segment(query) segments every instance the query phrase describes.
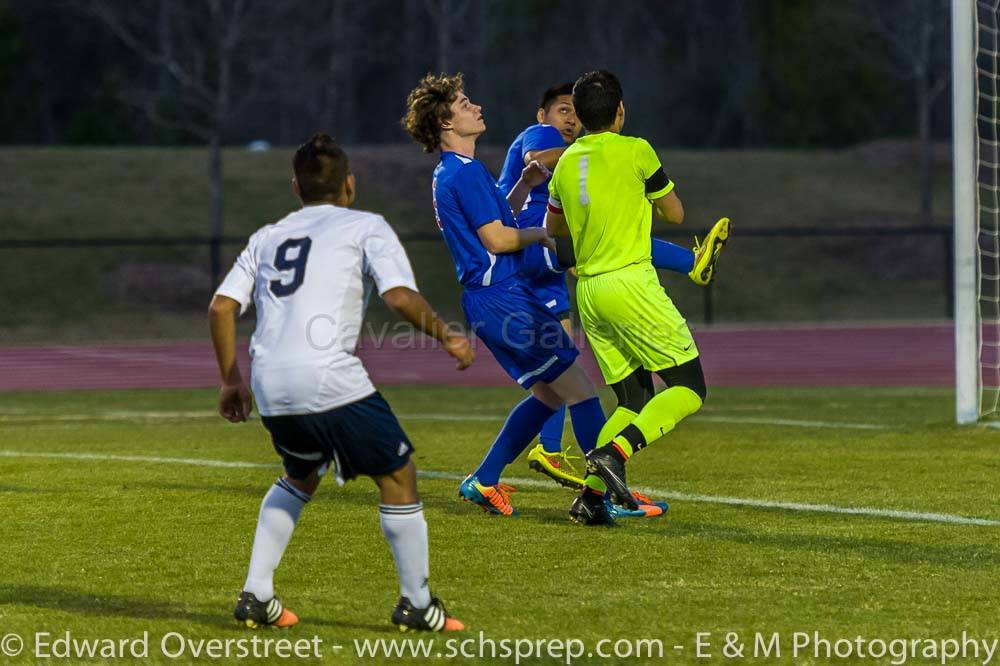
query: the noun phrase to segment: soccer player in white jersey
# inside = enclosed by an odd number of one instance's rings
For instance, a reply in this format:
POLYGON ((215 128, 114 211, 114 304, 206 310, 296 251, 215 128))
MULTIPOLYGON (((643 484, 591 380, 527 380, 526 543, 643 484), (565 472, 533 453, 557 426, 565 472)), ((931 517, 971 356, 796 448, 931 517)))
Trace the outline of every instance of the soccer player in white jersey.
POLYGON ((285 473, 267 492, 261 506, 246 582, 234 612, 236 619, 250 627, 295 625, 299 619, 274 596, 273 577, 301 512, 315 492, 324 473, 332 466, 339 484, 360 474, 372 477, 382 494, 379 508, 382 531, 391 548, 399 577, 401 596, 390 618, 402 630, 454 631, 464 628, 429 591, 427 527, 417 489, 411 444, 385 400, 377 392, 355 352, 367 298, 372 283, 388 306, 423 332, 441 341, 461 371, 474 360, 468 338, 449 329, 417 291, 409 260, 394 231, 380 215, 350 209, 356 189, 344 152, 329 135, 318 134, 298 148, 293 159, 293 190, 304 206, 254 234, 214 296, 210 309, 211 336, 222 375, 219 413, 230 422, 245 422, 251 410, 251 394, 237 366, 235 319, 254 301, 258 322, 251 343, 253 397, 278 454, 282 457, 285 473))

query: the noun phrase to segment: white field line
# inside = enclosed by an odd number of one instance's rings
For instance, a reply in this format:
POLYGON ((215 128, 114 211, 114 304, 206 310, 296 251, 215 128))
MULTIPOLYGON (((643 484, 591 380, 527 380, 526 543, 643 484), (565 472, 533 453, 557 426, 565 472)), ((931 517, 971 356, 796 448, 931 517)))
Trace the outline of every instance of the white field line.
POLYGON ((761 417, 736 417, 701 415, 694 415, 691 420, 720 423, 769 425, 814 428, 854 429, 871 430, 880 430, 889 429, 888 425, 880 424, 842 422, 771 418, 761 417))
MULTIPOLYGON (((216 412, 207 410, 189 411, 134 411, 121 410, 84 414, 49 414, 43 413, 8 415, 0 413, 0 425, 17 425, 23 423, 50 422, 72 422, 76 423, 97 422, 113 422, 175 420, 202 418, 219 418, 216 412)), ((759 417, 699 415, 690 418, 696 421, 737 424, 783 426, 811 428, 840 429, 883 430, 891 427, 884 424, 788 419, 759 417)), ((405 421, 502 422, 508 415, 430 413, 414 414, 398 413, 398 419, 405 421)))
MULTIPOLYGON (((907 511, 869 507, 845 507, 827 504, 813 504, 684 493, 646 487, 635 486, 634 489, 649 495, 670 500, 790 511, 886 518, 903 521, 994 527, 1000 527, 1000 520, 968 517, 951 514, 907 511)), ((59 453, 0 450, 0 457, 136 462, 143 463, 192 465, 205 467, 228 468, 255 468, 278 469, 278 465, 240 461, 228 461, 204 459, 89 453, 59 453)), ((514 485, 552 489, 553 482, 530 478, 511 477, 504 480, 514 485)), ((460 481, 466 476, 450 472, 424 470, 418 473, 421 478, 460 481)))
POLYGON ((87 414, 36 413, 22 414, 11 416, 0 414, 0 424, 12 424, 41 421, 58 422, 96 422, 150 420, 180 420, 194 418, 202 418, 219 417, 217 412, 202 410, 200 411, 118 411, 98 412, 87 414))
MULTIPOLYGON (((90 414, 49 414, 45 413, 6 415, 0 413, 0 425, 7 424, 32 423, 40 421, 57 422, 110 422, 121 421, 178 420, 194 418, 220 418, 217 412, 205 410, 203 411, 120 411, 98 412, 90 414)), ((396 414, 401 420, 425 421, 503 421, 507 415, 486 415, 436 414, 396 414)))
POLYGON ((421 414, 409 414, 401 413, 396 415, 400 421, 452 421, 457 422, 466 421, 489 422, 502 422, 507 418, 507 414, 500 415, 478 414, 470 414, 466 415, 458 414, 429 413, 421 414))
POLYGON ((34 458, 80 460, 134 462, 164 464, 175 464, 222 468, 266 468, 275 469, 280 466, 276 463, 257 463, 242 461, 227 461, 204 459, 146 456, 93 453, 67 453, 29 452, 9 450, 0 450, 0 457, 21 458, 34 458))
MULTIPOLYGON (((844 507, 826 504, 813 504, 684 493, 641 486, 632 486, 632 489, 653 497, 688 502, 716 504, 756 508, 775 509, 798 512, 809 512, 887 518, 909 521, 1000 527, 1000 520, 967 517, 952 514, 932 513, 883 509, 871 507, 844 507)), ((553 482, 530 478, 504 477, 504 482, 517 486, 549 488, 553 487, 553 482)), ((419 475, 425 478, 461 481, 465 479, 465 475, 434 471, 420 471, 419 475)))

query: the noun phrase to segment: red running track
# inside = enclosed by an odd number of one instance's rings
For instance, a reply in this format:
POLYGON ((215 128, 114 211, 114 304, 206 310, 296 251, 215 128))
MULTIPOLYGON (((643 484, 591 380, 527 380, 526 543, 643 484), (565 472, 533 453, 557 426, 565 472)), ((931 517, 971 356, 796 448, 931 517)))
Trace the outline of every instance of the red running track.
MULTIPOLYGON (((926 325, 837 326, 784 328, 705 329, 695 331, 709 386, 950 386, 954 377, 953 327, 945 324, 926 325)), ((159 344, 116 344, 85 346, 0 347, 0 391, 39 390, 173 388, 196 388, 217 386, 217 370, 209 342, 172 342, 159 344)), ((370 341, 358 351, 376 384, 447 384, 459 386, 506 386, 512 383, 485 348, 479 344, 477 364, 463 372, 455 372, 452 361, 440 349, 379 348, 370 341)), ((591 353, 584 350, 582 358, 595 379, 600 377, 591 353)))

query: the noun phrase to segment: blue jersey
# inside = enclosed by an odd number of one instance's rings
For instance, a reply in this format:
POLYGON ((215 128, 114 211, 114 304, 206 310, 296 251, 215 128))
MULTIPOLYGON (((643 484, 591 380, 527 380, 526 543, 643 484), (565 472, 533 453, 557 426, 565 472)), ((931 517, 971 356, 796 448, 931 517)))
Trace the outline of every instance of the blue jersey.
POLYGON ((477 234, 478 228, 498 219, 503 225, 516 228, 516 223, 508 202, 483 164, 477 160, 448 151, 442 151, 440 161, 434 172, 432 188, 436 219, 454 261, 458 280, 467 289, 487 287, 517 276, 521 268, 522 251, 494 255, 487 251, 477 234))
MULTIPOLYGON (((498 183, 501 192, 506 196, 515 186, 525 165, 524 157, 528 152, 565 147, 566 143, 559 131, 554 126, 543 124, 534 124, 519 134, 509 148, 498 183)), ((544 214, 548 197, 548 179, 544 183, 533 188, 526 199, 524 207, 518 216, 518 227, 523 228, 542 226, 544 219, 544 214)))

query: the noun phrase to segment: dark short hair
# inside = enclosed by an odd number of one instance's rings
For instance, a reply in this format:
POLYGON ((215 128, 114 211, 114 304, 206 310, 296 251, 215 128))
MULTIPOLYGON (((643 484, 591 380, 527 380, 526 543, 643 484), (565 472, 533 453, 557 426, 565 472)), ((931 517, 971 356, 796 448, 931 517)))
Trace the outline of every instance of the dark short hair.
POLYGON ((464 86, 462 73, 449 76, 445 74, 436 75, 428 73, 408 95, 406 115, 401 119, 401 123, 406 132, 429 153, 439 148, 441 144, 441 124, 452 117, 451 106, 464 86))
POLYGON ((541 98, 539 107, 547 113, 554 102, 561 96, 573 94, 573 89, 574 83, 569 82, 551 87, 545 91, 541 98))
POLYGON ((301 199, 305 202, 319 201, 327 198, 340 196, 343 192, 346 179, 349 172, 349 162, 346 154, 333 138, 325 133, 314 134, 308 141, 298 147, 293 158, 293 170, 299 189, 301 199))
POLYGON ((623 99, 623 93, 621 84, 616 76, 605 70, 595 70, 587 73, 578 78, 573 87, 573 100, 576 113, 584 127, 590 131, 603 129, 612 125, 615 119, 619 105, 623 99))

